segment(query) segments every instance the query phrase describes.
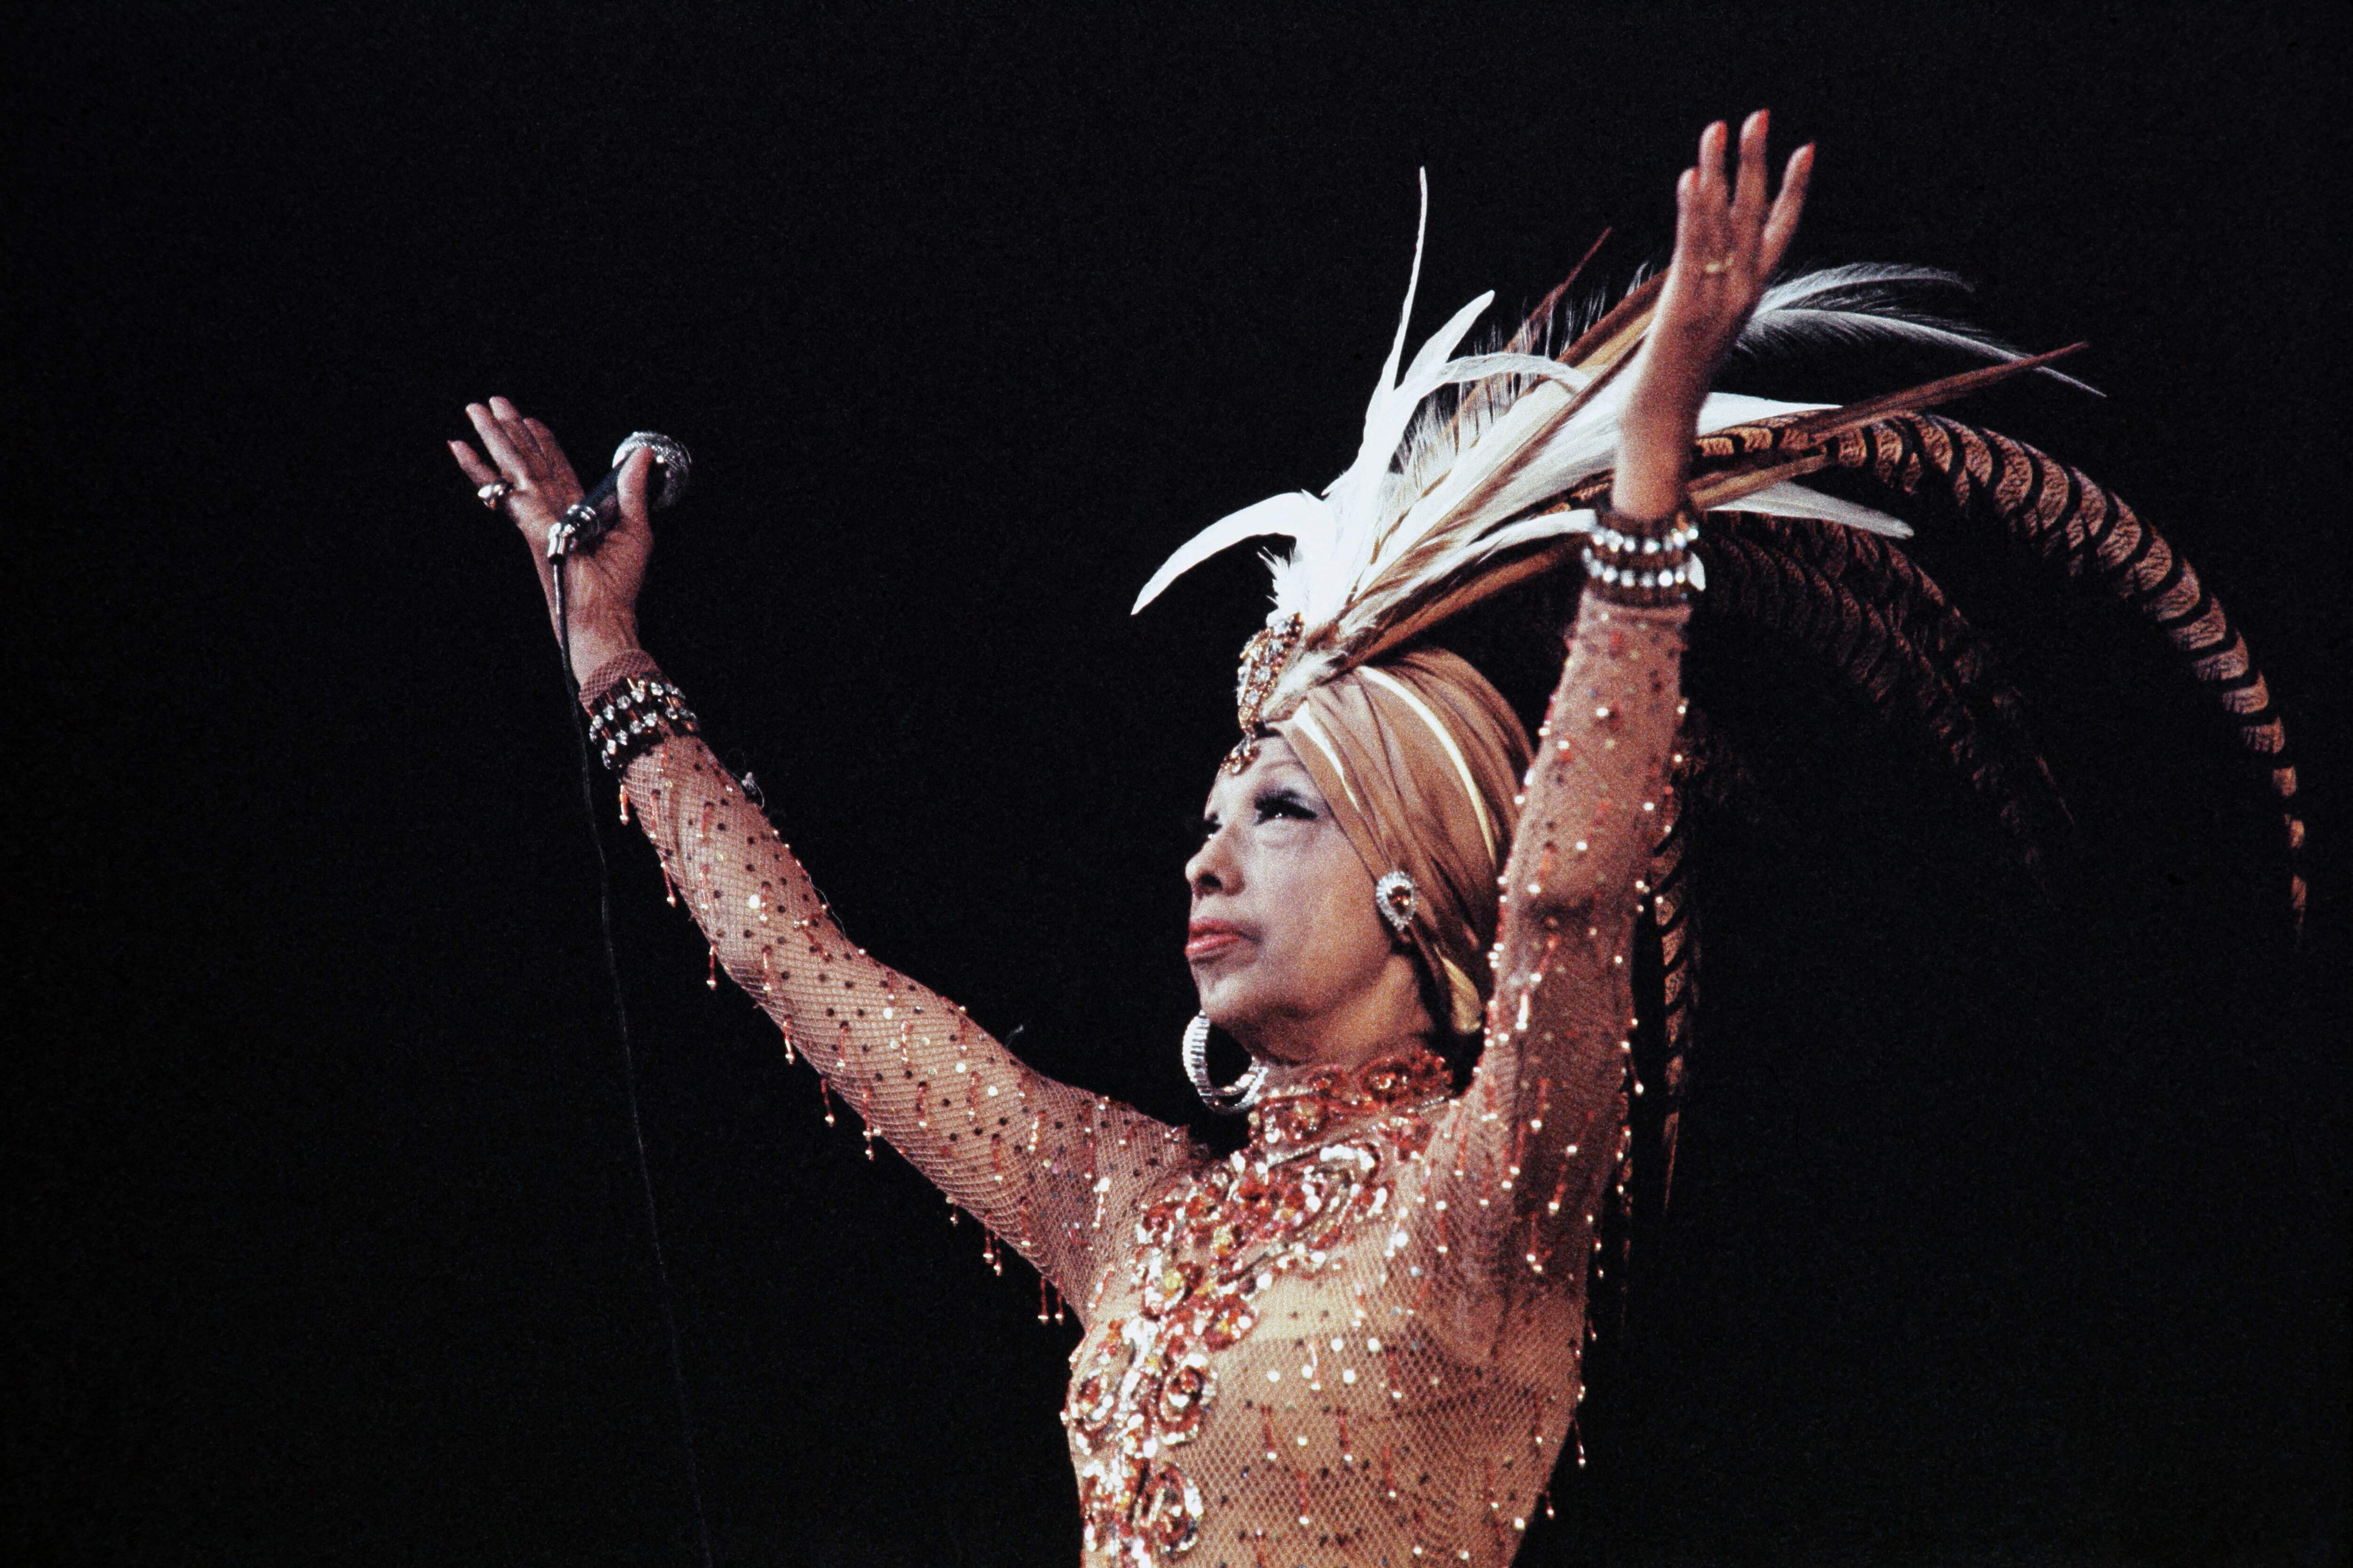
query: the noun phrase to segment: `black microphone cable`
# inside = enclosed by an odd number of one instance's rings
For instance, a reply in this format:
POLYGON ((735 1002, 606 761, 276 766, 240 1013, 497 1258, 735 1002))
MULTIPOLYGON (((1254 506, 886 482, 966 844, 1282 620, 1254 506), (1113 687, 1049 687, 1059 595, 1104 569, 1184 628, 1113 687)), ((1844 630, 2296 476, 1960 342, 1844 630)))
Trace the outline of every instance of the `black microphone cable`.
POLYGON ((595 784, 595 763, 581 689, 573 667, 565 582, 567 566, 575 546, 576 531, 559 523, 550 550, 554 602, 563 673, 579 759, 582 795, 598 874, 600 924, 615 1025, 621 1052, 627 1108, 658 1290, 659 1307, 702 1568, 716 1568, 701 1486, 691 1405, 683 1367, 682 1348, 640 1117, 634 1049, 614 936, 612 879, 595 784))

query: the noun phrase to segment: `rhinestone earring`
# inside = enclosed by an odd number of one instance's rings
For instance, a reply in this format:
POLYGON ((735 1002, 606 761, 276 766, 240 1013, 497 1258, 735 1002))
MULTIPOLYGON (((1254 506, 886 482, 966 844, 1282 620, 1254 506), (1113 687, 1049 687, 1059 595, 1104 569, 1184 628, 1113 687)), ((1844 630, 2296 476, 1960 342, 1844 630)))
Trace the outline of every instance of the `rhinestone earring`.
POLYGON ((1398 938, 1406 937, 1422 900, 1419 889, 1409 874, 1400 868, 1382 876, 1376 884, 1376 903, 1378 911, 1398 938))
POLYGON ((1221 1088, 1211 1079, 1207 1062, 1207 1049, 1210 1025, 1205 1014, 1197 1013, 1183 1033, 1182 1058, 1186 1072, 1198 1096, 1210 1110, 1225 1114, 1241 1114, 1257 1103, 1268 1072, 1265 1063, 1254 1058, 1245 1072, 1231 1084, 1221 1088))

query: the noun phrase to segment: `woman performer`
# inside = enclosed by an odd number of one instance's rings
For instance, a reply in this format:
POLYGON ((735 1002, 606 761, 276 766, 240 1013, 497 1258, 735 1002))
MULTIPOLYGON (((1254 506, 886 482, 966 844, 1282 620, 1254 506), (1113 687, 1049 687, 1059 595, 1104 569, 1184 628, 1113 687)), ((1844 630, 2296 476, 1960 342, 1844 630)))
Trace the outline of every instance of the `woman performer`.
MULTIPOLYGON (((1568 1436, 1580 1396, 1588 1268, 1630 1142, 1633 934, 1651 898, 1674 809, 1687 590, 1744 562, 1730 535, 1708 556, 1697 516, 1828 533, 1901 524, 1793 481, 1951 386, 1872 405, 1843 423, 1812 406, 1710 395, 1712 379, 1760 305, 1799 219, 1812 149, 1797 151, 1770 195, 1763 111, 1746 121, 1728 174, 1726 126, 1711 125, 1680 181, 1671 267, 1555 355, 1547 307, 1496 352, 1450 358, 1487 300, 1468 306, 1403 371, 1401 320, 1354 465, 1322 496, 1278 496, 1214 525, 1167 563, 1137 605, 1207 554, 1250 537, 1289 536, 1270 623, 1245 648, 1237 699, 1241 735, 1209 789, 1186 946, 1201 1008, 1185 1040, 1187 1069, 1207 1100, 1250 1113, 1248 1148, 1215 1160, 1177 1128, 1031 1071, 952 1005, 849 943, 779 837, 700 740, 682 696, 639 647, 633 609, 650 548, 642 451, 622 471, 620 527, 569 569, 571 652, 598 748, 724 967, 878 1136, 1032 1262, 1083 1323, 1064 1413, 1091 1563, 1252 1565, 1509 1562, 1568 1436), (1586 584, 1546 721, 1532 740, 1482 674, 1422 635, 1478 597, 1581 560, 1586 584), (1244 1080, 1219 1089, 1203 1062, 1211 1025, 1248 1048, 1244 1080)), ((468 410, 484 450, 452 442, 459 465, 522 531, 551 590, 546 536, 582 489, 549 429, 497 397, 468 410)))

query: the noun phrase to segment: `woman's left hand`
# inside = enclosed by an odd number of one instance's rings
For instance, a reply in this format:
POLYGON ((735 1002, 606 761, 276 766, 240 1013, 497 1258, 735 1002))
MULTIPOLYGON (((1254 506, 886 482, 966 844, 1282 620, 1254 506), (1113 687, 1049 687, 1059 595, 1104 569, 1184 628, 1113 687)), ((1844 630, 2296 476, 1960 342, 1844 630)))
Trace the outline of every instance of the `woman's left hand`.
POLYGON ((1768 203, 1766 153, 1769 114, 1760 109, 1742 128, 1736 176, 1727 181, 1725 168, 1728 127, 1719 121, 1702 132, 1696 166, 1684 171, 1677 184, 1678 223, 1674 254, 1646 337, 1632 367, 1611 499, 1612 508, 1634 519, 1663 519, 1680 504, 1696 421, 1715 374, 1778 267, 1796 229, 1813 159, 1811 143, 1791 154, 1778 195, 1768 203))

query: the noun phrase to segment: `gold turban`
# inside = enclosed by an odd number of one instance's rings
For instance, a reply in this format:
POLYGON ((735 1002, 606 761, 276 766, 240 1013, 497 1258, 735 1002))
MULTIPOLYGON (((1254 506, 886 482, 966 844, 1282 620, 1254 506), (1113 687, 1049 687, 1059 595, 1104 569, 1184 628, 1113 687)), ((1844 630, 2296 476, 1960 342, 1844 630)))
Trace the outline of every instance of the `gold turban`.
POLYGON ((1443 998, 1442 1021, 1458 1036, 1477 1032, 1493 984, 1488 957, 1499 921, 1498 877, 1517 822, 1515 794, 1532 759, 1527 737, 1504 699, 1468 661, 1444 648, 1422 647, 1347 670, 1307 690, 1285 716, 1265 725, 1284 738, 1314 781, 1373 879, 1403 870, 1419 896, 1406 934, 1422 961, 1434 1000, 1443 998))

